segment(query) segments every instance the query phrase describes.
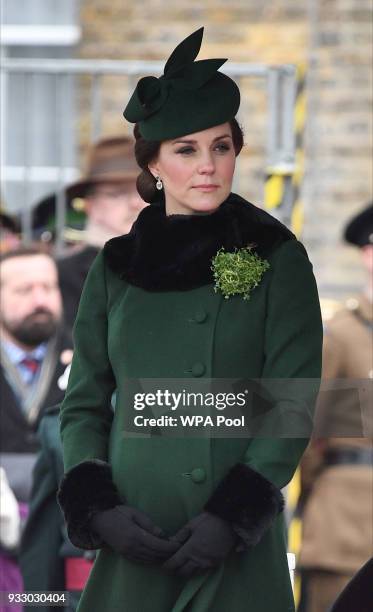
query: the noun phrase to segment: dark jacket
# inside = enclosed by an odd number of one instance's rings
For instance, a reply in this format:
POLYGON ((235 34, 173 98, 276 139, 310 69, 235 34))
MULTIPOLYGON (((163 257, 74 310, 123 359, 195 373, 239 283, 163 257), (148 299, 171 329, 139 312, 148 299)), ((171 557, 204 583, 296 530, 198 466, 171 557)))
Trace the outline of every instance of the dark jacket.
POLYGON ((71 329, 73 326, 76 316, 83 286, 89 270, 99 250, 98 248, 91 246, 85 246, 82 250, 63 257, 57 260, 57 264, 59 276, 59 280, 63 301, 65 323, 71 329))
POLYGON ((19 399, 7 379, 3 361, 0 370, 1 416, 1 433, 0 448, 1 452, 16 452, 23 453, 36 451, 39 447, 36 435, 38 425, 46 408, 61 402, 64 396, 64 391, 59 388, 58 381, 66 369, 66 365, 61 362, 61 353, 67 349, 72 349, 72 339, 70 333, 62 329, 55 338, 48 356, 50 363, 47 370, 42 371, 37 383, 35 404, 32 409, 33 414, 30 418, 26 417, 22 410, 19 399))
POLYGON ((63 374, 66 368, 65 364, 61 362, 61 355, 64 350, 72 348, 71 334, 65 330, 61 330, 51 342, 36 386, 34 400, 30 413, 26 416, 22 410, 19 398, 7 379, 3 361, 0 370, 0 389, 1 401, 0 440, 1 462, 5 468, 10 485, 19 501, 27 501, 31 486, 31 474, 39 444, 37 436, 37 428, 44 413, 47 408, 62 401, 65 392, 59 388, 58 380, 63 374))

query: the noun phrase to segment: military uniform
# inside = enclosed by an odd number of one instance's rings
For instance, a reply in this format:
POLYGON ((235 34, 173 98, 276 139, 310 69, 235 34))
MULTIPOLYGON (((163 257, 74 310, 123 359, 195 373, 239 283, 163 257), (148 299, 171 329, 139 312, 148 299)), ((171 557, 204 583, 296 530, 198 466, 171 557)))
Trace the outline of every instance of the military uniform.
MULTIPOLYGON (((303 461, 303 484, 306 491, 306 501, 303 518, 303 538, 299 564, 303 570, 304 580, 303 600, 306 612, 322 612, 327 611, 338 595, 356 572, 373 555, 373 443, 372 409, 373 403, 373 305, 366 295, 360 295, 348 300, 343 308, 338 311, 326 325, 323 352, 323 377, 326 383, 333 381, 330 389, 321 394, 316 417, 316 438, 305 454, 303 461)), ((373 208, 371 207, 352 221, 346 231, 347 237, 353 232, 350 241, 360 246, 371 243, 373 224, 373 208)))

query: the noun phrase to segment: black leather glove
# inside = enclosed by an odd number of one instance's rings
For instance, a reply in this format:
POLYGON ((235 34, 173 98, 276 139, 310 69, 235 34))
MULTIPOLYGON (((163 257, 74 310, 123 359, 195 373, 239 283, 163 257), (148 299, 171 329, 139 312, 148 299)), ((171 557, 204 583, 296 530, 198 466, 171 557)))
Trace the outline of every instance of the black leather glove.
POLYGON ((237 540, 237 536, 228 522, 214 515, 207 512, 203 512, 189 522, 170 539, 179 543, 184 543, 180 548, 162 567, 168 571, 171 571, 183 577, 188 577, 196 573, 200 573, 210 569, 220 564, 233 548, 237 540))
POLYGON ((145 564, 159 564, 175 553, 180 546, 178 542, 164 539, 164 533, 159 527, 155 526, 149 517, 141 511, 126 505, 118 505, 111 509, 99 512, 92 517, 91 526, 104 542, 116 552, 121 554, 129 560, 145 564))

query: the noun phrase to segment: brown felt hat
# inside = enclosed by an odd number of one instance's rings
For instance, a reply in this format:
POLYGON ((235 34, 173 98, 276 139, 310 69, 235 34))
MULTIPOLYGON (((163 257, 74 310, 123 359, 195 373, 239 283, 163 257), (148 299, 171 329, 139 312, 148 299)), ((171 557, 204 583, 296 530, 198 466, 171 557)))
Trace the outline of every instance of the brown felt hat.
POLYGON ((102 139, 93 147, 89 157, 87 172, 79 181, 66 188, 66 193, 69 199, 77 197, 84 197, 88 189, 93 185, 105 182, 130 182, 135 181, 139 173, 139 168, 136 162, 134 154, 134 142, 132 138, 126 137, 111 138, 102 139))
MULTIPOLYGON (((90 153, 86 172, 81 179, 65 188, 65 193, 67 208, 67 225, 75 227, 82 226, 85 218, 84 207, 80 199, 85 197, 91 187, 103 183, 134 183, 140 171, 134 156, 134 142, 132 138, 124 136, 101 139, 93 146, 90 153)), ((53 193, 38 202, 33 211, 33 228, 41 228, 54 229, 57 194, 53 193)))

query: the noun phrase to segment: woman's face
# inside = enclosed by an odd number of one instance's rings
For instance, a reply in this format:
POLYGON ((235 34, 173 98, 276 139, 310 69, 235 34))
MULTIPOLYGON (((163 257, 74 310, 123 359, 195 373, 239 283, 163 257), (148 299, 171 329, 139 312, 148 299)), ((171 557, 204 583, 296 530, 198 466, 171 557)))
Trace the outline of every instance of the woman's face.
POLYGON ((231 191, 236 156, 233 144, 231 128, 229 122, 215 127, 172 140, 165 141, 161 144, 158 157, 149 167, 153 175, 161 178, 164 187, 167 214, 193 214, 214 212, 228 196, 231 191))

